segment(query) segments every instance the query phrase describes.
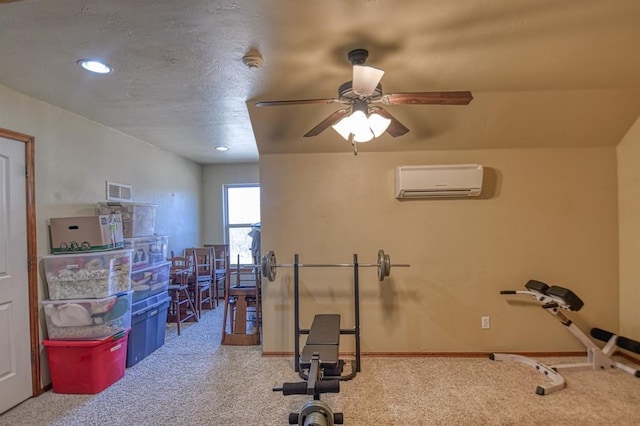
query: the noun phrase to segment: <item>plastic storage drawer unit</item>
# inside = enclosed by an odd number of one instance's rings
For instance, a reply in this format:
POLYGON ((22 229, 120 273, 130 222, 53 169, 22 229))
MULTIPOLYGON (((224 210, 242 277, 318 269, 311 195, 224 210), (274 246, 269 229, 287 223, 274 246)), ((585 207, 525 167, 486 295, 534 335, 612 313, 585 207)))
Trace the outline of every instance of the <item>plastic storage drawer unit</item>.
POLYGON ((130 328, 131 321, 132 291, 120 295, 99 299, 85 299, 58 301, 44 300, 40 302, 43 306, 48 334, 50 340, 100 340, 130 328))
POLYGON ((130 332, 127 350, 127 354, 126 367, 130 367, 138 363, 164 344, 168 309, 170 298, 166 292, 153 296, 134 304, 132 312, 132 327, 130 332))
POLYGON ((42 256, 50 300, 58 300, 96 298, 102 298, 128 291, 131 286, 131 250, 118 250, 114 251, 42 256))
POLYGON ((55 393, 68 394, 95 394, 100 392, 123 377, 125 373, 126 355, 127 349, 128 329, 118 334, 102 340, 80 341, 60 341, 44 340, 43 344, 46 348, 53 390, 55 393))
POLYGON ((133 295, 133 302, 134 304, 139 301, 168 290, 170 278, 170 274, 171 262, 163 262, 132 272, 131 276, 133 295))
POLYGON ((132 270, 138 270, 167 260, 168 240, 168 236, 164 235, 151 235, 151 236, 135 238, 125 238, 124 241, 125 249, 132 249, 132 270))

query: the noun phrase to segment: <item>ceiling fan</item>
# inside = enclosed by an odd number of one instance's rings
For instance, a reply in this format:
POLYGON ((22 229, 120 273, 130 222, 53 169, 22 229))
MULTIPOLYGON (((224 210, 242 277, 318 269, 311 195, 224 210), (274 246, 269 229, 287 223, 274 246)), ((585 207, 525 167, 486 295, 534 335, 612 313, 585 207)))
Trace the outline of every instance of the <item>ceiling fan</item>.
POLYGON ((473 97, 470 91, 430 92, 412 92, 389 94, 384 94, 380 82, 385 71, 365 64, 369 52, 364 49, 356 49, 348 52, 348 60, 353 66, 353 76, 352 81, 345 82, 338 88, 338 98, 271 101, 261 101, 256 103, 256 107, 339 103, 347 106, 334 112, 305 134, 304 138, 316 136, 331 126, 347 140, 350 140, 354 148, 354 154, 357 154, 355 142, 366 142, 381 135, 385 131, 393 137, 403 136, 410 130, 384 109, 374 104, 380 103, 387 106, 402 105, 466 105, 470 103, 473 97))

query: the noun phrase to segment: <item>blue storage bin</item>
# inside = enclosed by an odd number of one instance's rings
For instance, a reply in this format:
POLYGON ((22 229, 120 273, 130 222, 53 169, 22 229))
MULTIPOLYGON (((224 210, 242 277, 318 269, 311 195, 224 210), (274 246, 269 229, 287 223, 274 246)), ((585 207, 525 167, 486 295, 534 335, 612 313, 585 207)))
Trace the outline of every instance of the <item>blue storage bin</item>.
POLYGON ((165 340, 165 329, 170 298, 167 292, 164 292, 139 301, 133 304, 131 316, 131 330, 129 334, 129 339, 127 347, 126 367, 128 368, 138 363, 164 344, 165 340))

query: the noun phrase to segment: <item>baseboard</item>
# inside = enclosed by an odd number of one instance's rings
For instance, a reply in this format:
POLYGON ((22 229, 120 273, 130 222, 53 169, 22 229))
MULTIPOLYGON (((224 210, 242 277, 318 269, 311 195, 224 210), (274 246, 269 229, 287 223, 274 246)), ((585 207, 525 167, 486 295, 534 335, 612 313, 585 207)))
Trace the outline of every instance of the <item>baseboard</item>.
POLYGON ((640 359, 638 359, 638 358, 628 354, 628 353, 622 351, 618 351, 617 354, 618 355, 627 360, 635 364, 636 365, 640 366, 640 359))
MULTIPOLYGON (((488 358, 492 352, 364 352, 360 355, 364 357, 371 357, 413 358, 488 358)), ((532 358, 557 357, 564 357, 585 356, 585 351, 570 351, 568 352, 507 352, 516 355, 520 355, 532 358)), ((293 352, 263 352, 262 357, 280 357, 293 358, 293 352)), ((618 350, 615 355, 619 356, 640 367, 640 359, 618 350)), ((353 353, 342 353, 339 355, 348 357, 353 355, 353 353)))
POLYGON ((41 395, 51 390, 52 390, 52 384, 50 383, 48 384, 40 387, 38 391, 38 393, 34 394, 33 397, 36 397, 41 395))
MULTIPOLYGON (((362 352, 362 357, 394 357, 401 358, 414 357, 433 358, 437 357, 450 358, 488 358, 492 352, 362 352)), ((578 352, 572 351, 570 352, 509 352, 509 353, 531 357, 560 357, 585 356, 585 351, 578 352)), ((263 352, 261 356, 268 357, 293 357, 293 352, 263 352)), ((346 356, 353 355, 353 353, 341 353, 341 356, 346 356)))
MULTIPOLYGON (((374 353, 363 353, 362 356, 377 357, 416 357, 435 358, 439 357, 446 358, 488 358, 492 352, 398 352, 376 352, 374 353)), ((579 352, 508 352, 515 354, 531 357, 561 357, 582 356, 586 354, 583 350, 579 352)))

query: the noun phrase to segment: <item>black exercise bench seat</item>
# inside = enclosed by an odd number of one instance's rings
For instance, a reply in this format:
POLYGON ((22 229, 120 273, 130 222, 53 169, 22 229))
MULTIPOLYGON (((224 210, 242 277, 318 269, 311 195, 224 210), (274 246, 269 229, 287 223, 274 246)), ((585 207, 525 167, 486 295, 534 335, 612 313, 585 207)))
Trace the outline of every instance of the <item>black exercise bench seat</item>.
POLYGON ((315 316, 306 341, 306 345, 339 345, 340 333, 340 314, 319 314, 315 316))
POLYGON ((340 315, 336 314, 317 314, 314 318, 304 347, 300 356, 299 364, 301 368, 305 369, 310 367, 312 358, 314 353, 318 353, 319 357, 319 363, 321 368, 330 368, 338 366, 339 360, 338 350, 340 339, 340 315))

